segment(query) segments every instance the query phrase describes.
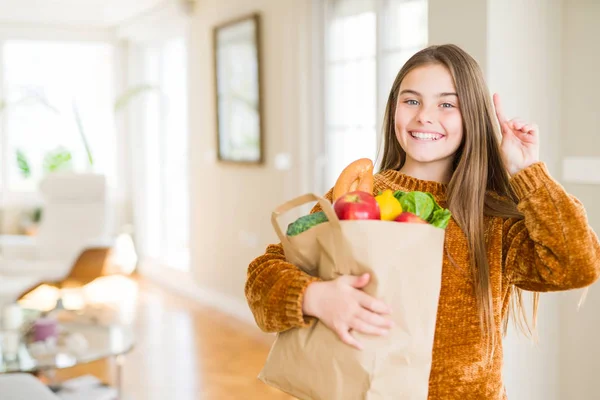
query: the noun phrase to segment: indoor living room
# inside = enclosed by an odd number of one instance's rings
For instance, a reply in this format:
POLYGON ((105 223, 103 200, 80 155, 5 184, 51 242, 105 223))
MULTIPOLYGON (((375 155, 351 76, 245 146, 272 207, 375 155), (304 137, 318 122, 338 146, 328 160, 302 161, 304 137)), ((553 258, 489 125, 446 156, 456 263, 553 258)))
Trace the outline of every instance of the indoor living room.
MULTIPOLYGON (((456 43, 478 61, 491 92, 502 95, 506 114, 538 123, 541 134, 540 158, 551 175, 584 205, 591 228, 600 233, 600 210, 593 201, 600 195, 600 127, 597 71, 600 3, 590 0, 184 0, 5 0, 0 1, 0 400, 195 400, 323 398, 310 391, 292 393, 265 378, 265 367, 282 331, 293 334, 298 330, 264 329, 264 320, 282 318, 297 325, 306 318, 301 295, 294 297, 294 284, 277 290, 301 303, 280 306, 281 314, 257 311, 262 292, 252 292, 251 278, 268 287, 278 287, 274 279, 251 276, 259 258, 287 239, 280 229, 310 211, 312 204, 287 203, 307 193, 322 196, 332 188, 346 166, 362 157, 381 162, 386 108, 397 74, 410 57, 430 45, 456 43)), ((594 373, 600 365, 600 350, 595 335, 600 319, 595 311, 600 299, 596 287, 540 295, 537 342, 533 343, 510 324, 503 342, 503 381, 510 400, 598 399, 594 373)), ((330 363, 330 346, 316 346, 318 355, 330 363)), ((531 295, 525 292, 523 302, 531 314, 531 295)), ((290 358, 284 365, 300 366, 301 358, 290 358)), ((341 357, 331 365, 342 365, 350 359, 341 357)))
MULTIPOLYGON (((203 197, 203 189, 192 183, 190 166, 198 161, 189 129, 191 84, 198 85, 190 53, 195 2, 179 1, 127 1, 3 2, 0 6, 0 111, 1 124, 0 167, 0 399, 161 399, 290 398, 256 379, 274 337, 258 331, 243 300, 222 292, 208 279, 200 285, 195 281, 201 272, 192 266, 201 262, 193 243, 201 239, 192 231, 194 214, 191 195, 203 197), (36 383, 51 390, 36 392, 36 383)), ((243 265, 232 281, 243 281, 243 265)), ((231 222, 229 213, 223 212, 223 223, 231 222)), ((203 84, 200 91, 212 90, 203 84)), ((262 166, 249 166, 258 172, 262 166)))

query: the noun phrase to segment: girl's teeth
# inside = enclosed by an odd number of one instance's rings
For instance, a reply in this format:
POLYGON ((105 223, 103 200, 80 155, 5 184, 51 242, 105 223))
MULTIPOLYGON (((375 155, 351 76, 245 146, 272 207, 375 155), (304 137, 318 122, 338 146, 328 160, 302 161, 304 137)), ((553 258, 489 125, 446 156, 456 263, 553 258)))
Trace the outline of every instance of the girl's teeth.
POLYGON ((435 134, 426 133, 414 132, 409 133, 415 138, 422 140, 438 140, 442 136, 435 134))

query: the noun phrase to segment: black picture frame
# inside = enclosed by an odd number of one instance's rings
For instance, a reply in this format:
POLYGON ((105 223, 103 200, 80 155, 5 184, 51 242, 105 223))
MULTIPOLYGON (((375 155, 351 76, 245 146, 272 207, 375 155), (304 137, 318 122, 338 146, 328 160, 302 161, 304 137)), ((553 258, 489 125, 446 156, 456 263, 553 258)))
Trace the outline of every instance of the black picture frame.
POLYGON ((264 138, 262 100, 261 33, 261 18, 257 12, 249 15, 214 26, 213 33, 214 56, 217 141, 217 157, 219 162, 245 164, 264 164, 264 138))

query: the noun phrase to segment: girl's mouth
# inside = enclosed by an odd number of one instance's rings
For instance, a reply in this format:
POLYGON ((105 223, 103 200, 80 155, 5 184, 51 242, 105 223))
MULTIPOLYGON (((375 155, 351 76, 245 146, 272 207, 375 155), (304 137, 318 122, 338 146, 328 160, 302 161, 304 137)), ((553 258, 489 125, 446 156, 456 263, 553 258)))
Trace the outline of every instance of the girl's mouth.
POLYGON ((422 141, 435 141, 440 139, 444 137, 442 134, 434 132, 409 131, 409 133, 414 139, 422 141))

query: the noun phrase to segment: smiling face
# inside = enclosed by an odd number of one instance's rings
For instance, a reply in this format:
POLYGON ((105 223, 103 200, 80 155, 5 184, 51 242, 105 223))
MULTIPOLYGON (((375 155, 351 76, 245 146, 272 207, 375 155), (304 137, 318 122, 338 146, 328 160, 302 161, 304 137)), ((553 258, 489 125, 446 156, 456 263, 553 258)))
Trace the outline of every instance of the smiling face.
POLYGON ((463 137, 463 123, 459 105, 459 101, 452 77, 447 69, 439 64, 430 64, 415 68, 406 75, 400 84, 395 113, 395 132, 397 140, 406 153, 405 167, 411 169, 432 166, 447 173, 451 170, 454 155, 461 145, 463 137))

